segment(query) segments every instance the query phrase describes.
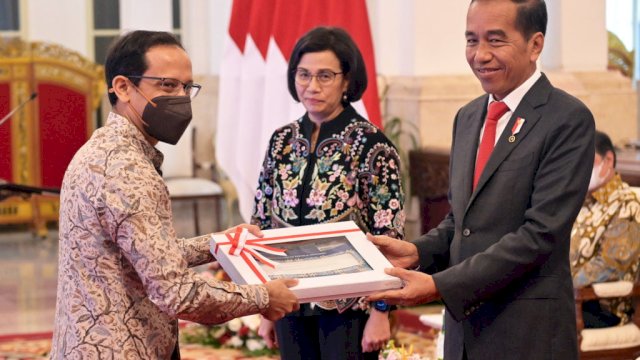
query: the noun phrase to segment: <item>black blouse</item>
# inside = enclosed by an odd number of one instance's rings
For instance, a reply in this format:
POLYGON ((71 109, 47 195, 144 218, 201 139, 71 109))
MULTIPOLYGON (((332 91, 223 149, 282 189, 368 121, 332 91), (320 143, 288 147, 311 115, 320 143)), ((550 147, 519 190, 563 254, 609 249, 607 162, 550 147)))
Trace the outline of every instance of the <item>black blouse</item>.
POLYGON ((336 118, 321 125, 315 151, 310 151, 312 133, 315 125, 306 114, 298 120, 276 130, 271 138, 260 175, 252 221, 263 229, 324 223, 351 220, 355 221, 362 230, 377 235, 382 234, 397 238, 403 238, 405 217, 403 209, 404 198, 400 178, 400 161, 396 148, 379 129, 357 113, 353 107, 348 106, 336 118))

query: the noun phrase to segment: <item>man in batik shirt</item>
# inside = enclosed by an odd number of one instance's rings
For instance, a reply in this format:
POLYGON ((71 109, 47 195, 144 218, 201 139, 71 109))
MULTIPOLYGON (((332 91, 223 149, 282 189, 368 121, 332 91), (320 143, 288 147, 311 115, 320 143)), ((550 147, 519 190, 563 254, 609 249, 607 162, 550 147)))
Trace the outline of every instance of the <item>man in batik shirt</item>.
MULTIPOLYGON (((615 171, 616 154, 610 138, 604 133, 597 131, 595 137, 596 154, 587 197, 572 229, 571 244, 571 258, 574 287, 583 287, 595 283, 622 280, 635 281, 640 264, 640 203, 636 194, 620 177, 615 171)), ((627 323, 632 310, 631 299, 615 298, 608 300, 585 302, 583 306, 583 316, 586 327, 604 327, 627 323)))
MULTIPOLYGON (((134 31, 118 39, 110 49, 105 66, 109 97, 113 107, 105 126, 95 131, 90 140, 77 152, 66 171, 61 190, 59 264, 56 316, 51 357, 57 359, 179 359, 177 343, 178 318, 208 324, 223 322, 239 316, 258 313, 275 320, 298 307, 297 299, 287 287, 296 284, 295 280, 274 281, 261 285, 241 285, 204 278, 188 267, 214 261, 209 249, 209 236, 177 240, 172 224, 171 206, 168 191, 159 172, 163 157, 153 146, 159 141, 175 144, 191 120, 191 102, 201 86, 193 83, 190 59, 174 35, 163 32, 134 31)), ((243 225, 256 236, 260 233, 256 226, 243 225)))

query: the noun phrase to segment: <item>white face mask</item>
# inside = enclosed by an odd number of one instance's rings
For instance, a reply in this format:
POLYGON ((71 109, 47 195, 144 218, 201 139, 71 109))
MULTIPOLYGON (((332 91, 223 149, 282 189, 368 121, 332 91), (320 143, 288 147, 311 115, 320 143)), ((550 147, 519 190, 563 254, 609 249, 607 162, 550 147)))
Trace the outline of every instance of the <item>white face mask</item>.
POLYGON ((608 172, 603 176, 602 177, 599 175, 601 171, 604 164, 604 158, 599 164, 594 166, 592 170, 592 171, 589 184, 588 191, 591 192, 603 185, 607 176, 608 176, 608 172))

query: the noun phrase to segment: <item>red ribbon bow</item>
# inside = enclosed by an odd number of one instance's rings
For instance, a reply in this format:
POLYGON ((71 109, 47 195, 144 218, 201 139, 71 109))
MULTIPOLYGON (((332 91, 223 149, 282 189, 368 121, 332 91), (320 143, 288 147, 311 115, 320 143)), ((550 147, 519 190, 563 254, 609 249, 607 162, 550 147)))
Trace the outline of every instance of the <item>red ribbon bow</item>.
POLYGON ((221 245, 231 245, 229 251, 229 255, 240 256, 263 283, 266 283, 267 281, 256 266, 254 259, 267 266, 272 268, 276 268, 276 264, 264 256, 257 252, 257 250, 267 253, 279 256, 285 256, 286 249, 277 248, 263 244, 264 240, 265 241, 274 239, 259 239, 261 238, 247 240, 248 230, 239 226, 238 226, 233 234, 227 232, 226 236, 230 241, 216 244, 214 252, 216 255, 221 245))

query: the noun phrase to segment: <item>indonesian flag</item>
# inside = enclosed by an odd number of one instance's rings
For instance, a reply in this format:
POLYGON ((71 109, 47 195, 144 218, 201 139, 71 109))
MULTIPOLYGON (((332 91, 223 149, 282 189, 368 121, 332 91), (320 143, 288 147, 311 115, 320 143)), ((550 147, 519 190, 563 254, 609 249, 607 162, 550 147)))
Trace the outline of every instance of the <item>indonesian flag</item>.
POLYGON ((357 44, 366 63, 368 86, 361 101, 353 104, 358 112, 377 126, 381 128, 380 107, 378 96, 373 48, 365 0, 234 0, 229 28, 223 54, 220 74, 219 103, 216 145, 217 162, 234 184, 238 193, 240 213, 246 221, 250 219, 258 177, 270 136, 274 130, 301 117, 305 112, 303 106, 293 100, 287 89, 287 64, 296 41, 311 28, 318 26, 336 26, 345 29, 357 44))

